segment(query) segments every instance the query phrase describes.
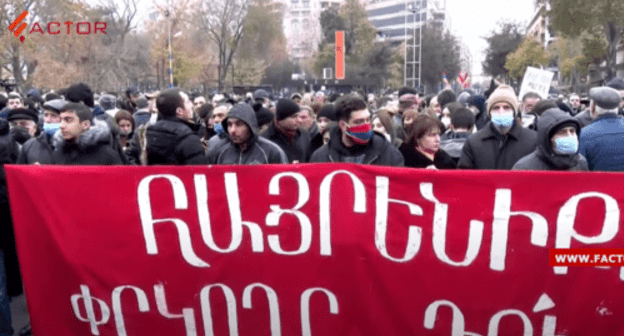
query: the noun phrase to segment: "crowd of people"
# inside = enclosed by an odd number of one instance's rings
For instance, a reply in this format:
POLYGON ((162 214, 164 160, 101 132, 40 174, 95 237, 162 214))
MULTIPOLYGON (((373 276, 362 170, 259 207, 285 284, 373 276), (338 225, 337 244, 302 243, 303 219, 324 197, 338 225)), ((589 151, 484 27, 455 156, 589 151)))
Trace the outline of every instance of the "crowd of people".
MULTIPOLYGON (((262 89, 247 93, 244 97, 225 94, 189 94, 178 88, 142 93, 135 86, 126 90, 124 97, 109 93, 94 94, 86 84, 78 83, 58 91, 44 94, 33 88, 23 96, 15 92, 0 95, 0 164, 125 165, 282 164, 338 162, 432 169, 557 170, 599 171, 624 171, 624 80, 616 78, 603 87, 591 88, 587 102, 575 94, 545 99, 532 91, 519 98, 512 87, 492 81, 489 89, 482 94, 467 90, 457 93, 448 88, 435 95, 422 95, 412 88, 403 88, 392 94, 377 95, 356 91, 349 94, 330 94, 324 91, 292 94, 289 98, 273 99, 270 93, 262 89)), ((3 225, 1 237, 7 276, 8 296, 19 295, 22 291, 11 225, 3 225)), ((11 223, 4 170, 0 168, 0 223, 11 223)), ((0 335, 12 335, 6 297, 0 303, 0 335), (8 318, 8 329, 2 329, 8 318)))

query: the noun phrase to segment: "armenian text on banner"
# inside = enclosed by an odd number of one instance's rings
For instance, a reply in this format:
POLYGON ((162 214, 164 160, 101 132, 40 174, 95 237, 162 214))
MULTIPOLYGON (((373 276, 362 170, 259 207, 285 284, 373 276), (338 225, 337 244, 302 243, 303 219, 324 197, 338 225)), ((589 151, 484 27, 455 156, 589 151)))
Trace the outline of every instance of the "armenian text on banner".
POLYGON ((18 249, 34 335, 300 335, 304 336, 443 335, 461 336, 530 335, 624 335, 624 271, 622 267, 549 267, 550 248, 624 248, 620 207, 624 202, 624 175, 614 173, 441 171, 340 164, 309 165, 138 167, 5 166, 18 249))

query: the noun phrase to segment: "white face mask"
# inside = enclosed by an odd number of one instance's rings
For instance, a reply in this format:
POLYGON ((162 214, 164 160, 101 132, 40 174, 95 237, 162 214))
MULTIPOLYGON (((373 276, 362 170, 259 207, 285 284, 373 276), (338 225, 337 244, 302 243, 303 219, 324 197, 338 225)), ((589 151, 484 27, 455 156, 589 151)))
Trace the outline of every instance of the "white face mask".
POLYGON ((442 119, 441 117, 441 122, 443 123, 446 128, 448 128, 449 127, 451 123, 451 119, 448 117, 443 117, 442 119))

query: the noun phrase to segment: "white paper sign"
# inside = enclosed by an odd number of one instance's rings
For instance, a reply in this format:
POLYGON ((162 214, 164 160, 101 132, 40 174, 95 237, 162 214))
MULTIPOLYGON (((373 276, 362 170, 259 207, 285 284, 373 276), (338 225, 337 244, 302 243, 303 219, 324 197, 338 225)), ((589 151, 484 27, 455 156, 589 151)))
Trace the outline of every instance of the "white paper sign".
POLYGON ((547 99, 551 83, 554 73, 550 71, 544 70, 539 69, 531 67, 527 67, 522 83, 519 96, 520 100, 527 92, 534 92, 540 95, 543 99, 547 99))

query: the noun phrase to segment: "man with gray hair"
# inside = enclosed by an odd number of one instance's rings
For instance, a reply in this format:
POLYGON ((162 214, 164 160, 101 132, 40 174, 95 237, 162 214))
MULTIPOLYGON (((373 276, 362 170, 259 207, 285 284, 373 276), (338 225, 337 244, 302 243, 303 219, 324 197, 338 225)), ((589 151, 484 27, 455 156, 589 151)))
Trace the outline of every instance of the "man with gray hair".
POLYGON ((624 119, 617 115, 619 105, 622 98, 619 92, 613 88, 605 87, 598 87, 590 90, 590 114, 593 119, 592 123, 581 130, 579 141, 579 152, 587 159, 588 165, 590 170, 607 171, 624 171, 624 153, 623 149, 624 139, 624 119))

